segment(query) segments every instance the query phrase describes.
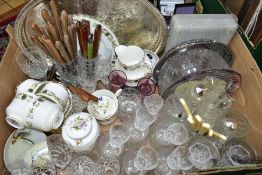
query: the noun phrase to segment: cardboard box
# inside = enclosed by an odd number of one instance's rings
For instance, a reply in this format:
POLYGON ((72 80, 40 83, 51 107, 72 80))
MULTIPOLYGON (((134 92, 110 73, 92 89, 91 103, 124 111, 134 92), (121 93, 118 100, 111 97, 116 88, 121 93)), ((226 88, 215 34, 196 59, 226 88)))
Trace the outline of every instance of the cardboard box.
MULTIPOLYGON (((230 43, 230 46, 235 60, 232 68, 242 74, 242 85, 240 89, 234 95, 235 99, 234 108, 238 109, 248 116, 248 118, 253 128, 247 138, 248 143, 252 145, 256 150, 258 155, 262 156, 262 86, 262 74, 253 58, 242 40, 237 32, 230 43)), ((27 78, 19 68, 17 67, 15 59, 18 49, 13 36, 11 27, 8 27, 8 32, 11 38, 11 39, 6 52, 0 65, 0 134, 0 161, 0 174, 4 168, 3 155, 3 151, 6 140, 14 129, 9 126, 5 121, 5 108, 10 102, 14 96, 15 92, 15 87, 21 82, 27 78)), ((238 168, 226 169, 221 169, 217 170, 215 169, 205 172, 201 172, 204 174, 215 173, 218 171, 234 171, 244 169, 262 169, 262 165, 258 165, 252 166, 238 168)))

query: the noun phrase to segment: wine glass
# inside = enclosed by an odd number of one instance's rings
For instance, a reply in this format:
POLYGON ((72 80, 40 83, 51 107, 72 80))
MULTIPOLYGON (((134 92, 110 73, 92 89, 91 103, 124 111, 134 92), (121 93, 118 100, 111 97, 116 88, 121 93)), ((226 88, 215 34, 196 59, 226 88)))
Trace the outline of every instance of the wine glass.
POLYGON ((127 76, 126 75, 123 71, 119 70, 115 70, 111 71, 108 77, 110 86, 110 90, 115 93, 115 92, 123 86, 125 85, 123 84, 125 84, 127 80, 127 76))
POLYGON ((143 106, 137 109, 134 123, 135 128, 139 130, 144 131, 152 124, 153 124, 157 117, 156 115, 152 115, 148 113, 146 109, 143 106))

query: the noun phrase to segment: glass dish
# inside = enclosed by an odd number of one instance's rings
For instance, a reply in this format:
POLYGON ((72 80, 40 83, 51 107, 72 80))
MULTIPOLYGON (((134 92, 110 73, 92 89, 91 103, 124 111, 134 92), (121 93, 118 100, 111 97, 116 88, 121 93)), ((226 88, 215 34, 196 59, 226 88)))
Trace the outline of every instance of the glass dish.
POLYGON ((180 80, 185 76, 206 70, 217 69, 229 69, 228 65, 232 59, 232 55, 230 50, 226 46, 222 47, 218 47, 215 42, 211 40, 201 39, 203 40, 191 40, 187 42, 180 44, 166 52, 162 57, 156 66, 153 72, 153 76, 154 80, 158 83, 162 94, 163 94, 168 87, 180 80), (211 46, 216 45, 216 47, 211 46))

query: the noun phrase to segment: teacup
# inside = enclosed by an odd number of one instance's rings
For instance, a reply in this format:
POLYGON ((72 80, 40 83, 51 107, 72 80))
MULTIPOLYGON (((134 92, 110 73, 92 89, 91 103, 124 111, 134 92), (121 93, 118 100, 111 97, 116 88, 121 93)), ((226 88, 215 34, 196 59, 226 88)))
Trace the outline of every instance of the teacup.
POLYGON ((127 80, 130 81, 135 81, 146 77, 151 75, 153 71, 153 65, 148 56, 146 55, 144 50, 137 46, 132 46, 134 45, 128 46, 120 45, 114 49, 118 58, 115 64, 115 69, 117 69, 123 71, 127 76, 127 80))
POLYGON ((12 126, 21 129, 25 127, 33 128, 45 131, 49 131, 53 129, 57 129, 62 123, 64 118, 64 114, 60 107, 55 103, 42 97, 29 92, 25 92, 23 93, 18 93, 6 109, 6 122, 12 126))
POLYGON ((100 135, 100 127, 97 122, 95 118, 93 117, 88 113, 80 112, 81 113, 76 113, 68 117, 68 118, 62 128, 62 136, 65 142, 76 152, 87 151, 91 151, 93 148, 99 135, 100 135))
POLYGON ((40 82, 36 80, 32 79, 28 79, 22 82, 22 83, 18 85, 16 89, 16 93, 18 93, 28 91, 33 91, 34 88, 35 90, 35 88, 40 82), (33 90, 30 90, 31 89, 33 90))
POLYGON ((87 107, 90 114, 96 118, 99 124, 100 123, 102 125, 108 125, 112 123, 116 118, 116 114, 118 107, 118 101, 117 97, 118 95, 122 90, 123 89, 118 90, 115 94, 108 90, 103 89, 101 90, 96 91, 91 95, 97 96, 98 98, 98 102, 95 102, 91 101, 88 103, 88 107, 87 107))

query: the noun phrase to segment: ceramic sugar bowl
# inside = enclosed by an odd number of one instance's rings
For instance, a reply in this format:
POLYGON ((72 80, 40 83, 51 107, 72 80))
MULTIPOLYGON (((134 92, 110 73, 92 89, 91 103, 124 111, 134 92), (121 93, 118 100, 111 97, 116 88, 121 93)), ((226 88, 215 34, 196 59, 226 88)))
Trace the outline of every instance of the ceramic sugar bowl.
POLYGON ((62 128, 62 136, 64 140, 75 152, 90 151, 91 151, 95 144, 97 139, 100 134, 100 127, 95 118, 93 117, 88 113, 80 112, 81 113, 76 113, 68 117, 68 118, 65 122, 62 128))

